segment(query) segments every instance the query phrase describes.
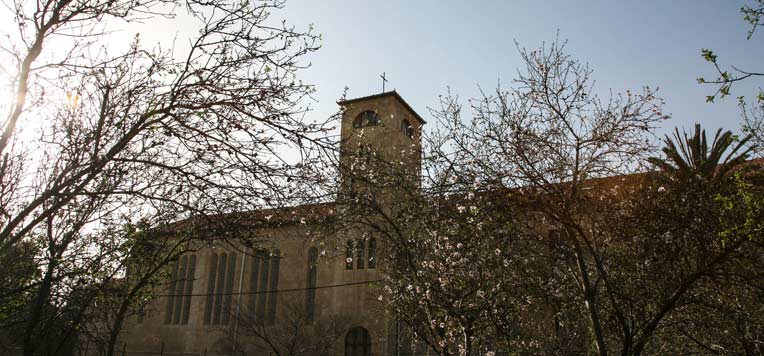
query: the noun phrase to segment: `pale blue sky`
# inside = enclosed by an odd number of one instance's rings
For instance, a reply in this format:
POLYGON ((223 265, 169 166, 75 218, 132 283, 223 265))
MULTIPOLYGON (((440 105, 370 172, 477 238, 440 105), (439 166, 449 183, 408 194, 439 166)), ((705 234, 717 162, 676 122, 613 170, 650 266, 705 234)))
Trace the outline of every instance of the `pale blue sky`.
MULTIPOLYGON (((747 27, 738 9, 747 1, 739 0, 706 0, 582 1, 552 0, 481 1, 389 0, 383 1, 289 0, 284 12, 276 14, 301 27, 312 22, 323 37, 323 49, 309 57, 314 66, 302 74, 302 79, 317 86, 318 92, 314 115, 328 115, 337 109, 335 102, 346 85, 350 87, 349 97, 363 96, 381 91, 380 73, 386 72, 389 79, 388 88, 395 88, 426 120, 430 116, 426 108, 437 105, 438 95, 446 92, 448 86, 463 98, 476 96, 478 84, 487 89, 494 88, 498 80, 509 84, 520 64, 514 40, 526 47, 535 47, 554 39, 559 28, 561 38, 569 40, 568 49, 575 57, 591 65, 599 92, 638 89, 644 85, 660 88, 659 95, 667 100, 666 111, 674 116, 665 126, 689 127, 696 121, 711 129, 721 127, 738 130, 741 118, 734 98, 711 104, 704 103, 704 97, 714 90, 696 83, 697 76, 713 76, 712 67, 700 57, 700 48, 712 48, 718 53, 721 61, 754 70, 764 70, 764 31, 750 40, 746 40, 747 27)), ((763 81, 750 82, 737 88, 737 92, 750 95, 763 81)))

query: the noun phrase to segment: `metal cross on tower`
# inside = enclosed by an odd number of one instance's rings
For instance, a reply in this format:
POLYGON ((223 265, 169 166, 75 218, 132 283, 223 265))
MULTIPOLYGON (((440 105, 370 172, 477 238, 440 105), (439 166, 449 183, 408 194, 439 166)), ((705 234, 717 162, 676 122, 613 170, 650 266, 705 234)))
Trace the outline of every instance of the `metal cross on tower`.
POLYGON ((382 91, 384 94, 385 90, 385 83, 389 81, 386 78, 385 72, 382 72, 384 73, 380 76, 382 80, 382 91))

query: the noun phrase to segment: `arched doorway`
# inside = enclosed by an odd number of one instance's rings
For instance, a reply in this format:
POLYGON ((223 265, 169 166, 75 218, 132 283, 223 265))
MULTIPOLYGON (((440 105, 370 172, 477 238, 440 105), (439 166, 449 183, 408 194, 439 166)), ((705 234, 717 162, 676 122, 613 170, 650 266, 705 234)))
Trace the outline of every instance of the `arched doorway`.
POLYGON ((353 327, 347 333, 345 339, 345 356, 371 356, 371 339, 367 330, 362 327, 353 327))

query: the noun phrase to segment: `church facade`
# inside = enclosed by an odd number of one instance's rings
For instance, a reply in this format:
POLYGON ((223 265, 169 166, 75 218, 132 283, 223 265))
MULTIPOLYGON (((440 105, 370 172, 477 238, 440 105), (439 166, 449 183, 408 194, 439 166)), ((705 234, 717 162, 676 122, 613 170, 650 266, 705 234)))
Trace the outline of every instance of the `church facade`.
MULTIPOLYGON (((171 269, 171 279, 163 289, 155 292, 159 296, 145 308, 146 312, 130 319, 126 324, 118 347, 127 355, 273 355, 267 343, 282 343, 305 344, 329 342, 333 345, 328 355, 366 356, 377 355, 426 354, 422 345, 411 347, 410 335, 406 337, 401 325, 387 317, 378 299, 375 283, 380 277, 378 254, 383 252, 383 244, 361 230, 351 236, 343 236, 338 239, 347 243, 336 253, 326 253, 326 248, 318 245, 314 223, 295 218, 287 222, 258 230, 258 238, 267 242, 256 250, 226 245, 208 246, 181 257, 171 269), (252 335, 253 330, 267 335, 258 338, 252 335)), ((421 163, 421 128, 425 122, 396 91, 338 102, 344 111, 341 123, 341 161, 355 149, 370 146, 388 159, 403 163, 417 174, 421 163)), ((294 207, 292 213, 308 210, 330 214, 333 204, 294 207)))

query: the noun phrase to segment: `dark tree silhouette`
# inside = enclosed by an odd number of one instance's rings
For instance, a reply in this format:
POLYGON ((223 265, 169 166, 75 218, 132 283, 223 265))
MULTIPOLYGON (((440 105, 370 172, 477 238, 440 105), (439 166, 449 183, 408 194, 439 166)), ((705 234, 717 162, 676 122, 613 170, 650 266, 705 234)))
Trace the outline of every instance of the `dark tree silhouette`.
MULTIPOLYGON (((15 278, 21 285, 10 288, 21 301, 10 304, 23 307, 23 348, 26 356, 47 352, 36 348, 36 340, 45 335, 60 313, 50 312, 65 307, 70 310, 66 333, 81 330, 93 303, 118 285, 123 299, 110 304, 117 308, 111 319, 106 354, 112 354, 121 323, 159 279, 155 278, 184 251, 201 246, 210 235, 197 234, 199 225, 213 231, 225 231, 212 217, 229 212, 305 202, 305 188, 319 176, 312 164, 322 149, 331 148, 326 142, 327 123, 306 121, 306 101, 314 89, 297 78, 298 71, 307 65, 303 57, 317 49, 319 36, 310 29, 302 31, 275 18, 284 1, 185 1, 161 0, 99 1, 44 0, 35 2, 13 1, 5 5, 15 22, 0 45, 3 74, 11 80, 13 88, 0 127, 0 261, 23 245, 31 243, 36 248, 35 263, 40 274, 31 279, 15 278), (183 14, 195 25, 185 48, 174 43, 145 47, 138 36, 122 51, 109 45, 111 24, 171 19, 183 14), (186 220, 170 228, 176 237, 146 253, 140 232, 168 231, 170 222, 186 220), (124 278, 130 265, 144 268, 124 278), (86 291, 75 298, 68 298, 74 291, 86 291)), ((0 314, 0 327, 18 323, 5 317, 19 313, 0 314)))

